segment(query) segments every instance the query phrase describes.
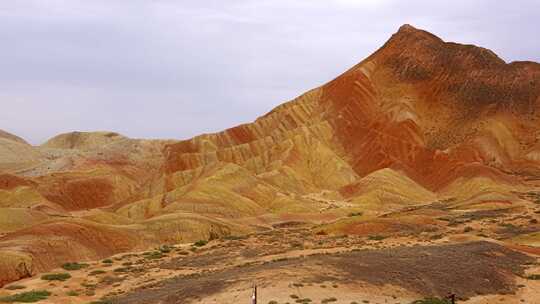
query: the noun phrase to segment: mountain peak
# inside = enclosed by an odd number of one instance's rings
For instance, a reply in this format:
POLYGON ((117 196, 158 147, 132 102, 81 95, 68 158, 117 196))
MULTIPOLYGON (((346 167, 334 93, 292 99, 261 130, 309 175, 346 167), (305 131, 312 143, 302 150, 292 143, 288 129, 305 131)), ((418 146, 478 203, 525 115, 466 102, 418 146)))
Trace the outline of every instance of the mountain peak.
MULTIPOLYGON (((394 69, 395 71, 403 76, 407 75, 412 76, 412 80, 425 79, 428 74, 449 73, 459 72, 464 73, 476 70, 507 70, 506 63, 493 52, 491 50, 473 45, 463 44, 448 42, 429 32, 415 27, 409 24, 404 24, 398 30, 372 57, 394 69)), ((411 80, 409 76, 400 80, 411 80)))
POLYGON ((405 24, 400 26, 397 32, 390 38, 389 42, 394 42, 405 43, 409 44, 419 40, 432 43, 443 43, 443 40, 437 36, 429 32, 415 27, 409 24, 405 24))
POLYGON ((418 31, 418 29, 413 26, 409 24, 403 24, 398 30, 398 32, 407 32, 418 31))

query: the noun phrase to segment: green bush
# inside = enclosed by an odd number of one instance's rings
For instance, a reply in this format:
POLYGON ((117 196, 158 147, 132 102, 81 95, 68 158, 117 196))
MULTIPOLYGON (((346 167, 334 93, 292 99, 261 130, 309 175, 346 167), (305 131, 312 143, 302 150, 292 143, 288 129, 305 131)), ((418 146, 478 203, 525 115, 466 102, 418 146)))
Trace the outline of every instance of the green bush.
POLYGON ((102 270, 95 270, 93 271, 92 271, 88 274, 92 276, 93 276, 106 273, 106 271, 102 270))
POLYGON ((85 268, 89 266, 88 264, 82 263, 72 262, 74 263, 66 263, 62 265, 62 268, 69 271, 78 270, 85 268))
POLYGON ((203 240, 199 240, 197 241, 192 245, 199 247, 205 246, 208 242, 209 241, 203 240))
POLYGON ((0 302, 6 302, 10 303, 14 302, 31 303, 47 299, 51 294, 50 292, 43 290, 32 290, 34 291, 25 292, 12 295, 3 297, 0 298, 0 302))
POLYGON ((46 274, 41 276, 42 281, 43 280, 54 281, 54 280, 59 281, 65 281, 72 277, 71 276, 69 273, 49 273, 51 274, 46 274))
POLYGON ((98 301, 93 301, 88 304, 112 304, 112 301, 108 300, 96 300, 98 301))
POLYGON ((97 287, 97 284, 90 283, 86 281, 85 281, 81 283, 81 287, 82 285, 83 287, 93 289, 97 287))
POLYGON ((162 252, 158 251, 156 251, 152 252, 144 253, 145 259, 151 259, 149 260, 156 259, 161 259, 163 256, 162 252))
POLYGON ((167 253, 172 252, 170 251, 174 248, 173 247, 166 245, 161 245, 163 246, 159 247, 159 251, 162 253, 167 253))
POLYGON ((446 300, 447 299, 433 298, 425 298, 425 299, 413 301, 412 304, 450 304, 450 301, 446 300))
POLYGON ((222 239, 225 240, 242 240, 247 239, 247 236, 239 236, 233 235, 229 235, 227 236, 223 236, 222 239))

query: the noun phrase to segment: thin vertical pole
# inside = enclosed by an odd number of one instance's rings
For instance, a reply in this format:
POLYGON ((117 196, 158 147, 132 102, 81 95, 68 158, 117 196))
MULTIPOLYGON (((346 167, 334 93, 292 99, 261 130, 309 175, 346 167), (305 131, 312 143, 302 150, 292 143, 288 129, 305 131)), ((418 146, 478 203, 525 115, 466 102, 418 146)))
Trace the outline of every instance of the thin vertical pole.
POLYGON ((252 300, 252 304, 257 304, 257 286, 255 283, 253 286, 252 300))

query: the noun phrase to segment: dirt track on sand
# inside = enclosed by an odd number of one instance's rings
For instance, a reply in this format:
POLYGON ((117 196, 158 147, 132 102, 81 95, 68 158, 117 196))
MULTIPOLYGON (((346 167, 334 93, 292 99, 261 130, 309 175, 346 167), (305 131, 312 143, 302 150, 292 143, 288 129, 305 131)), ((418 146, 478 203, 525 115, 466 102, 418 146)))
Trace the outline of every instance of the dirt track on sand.
MULTIPOLYGON (((320 254, 298 258, 246 265, 173 278, 143 289, 139 289, 112 301, 116 303, 187 303, 192 300, 202 299, 211 295, 225 292, 235 284, 252 281, 255 277, 259 281, 268 282, 285 278, 304 282, 319 283, 331 281, 349 285, 362 282, 378 286, 388 284, 399 286, 422 295, 444 296, 450 292, 456 293, 463 298, 486 294, 514 293, 516 288, 513 276, 523 274, 524 264, 534 261, 532 258, 493 243, 485 242, 470 242, 472 243, 432 246, 418 246, 376 250, 362 250, 333 254, 320 254)), ((175 267, 168 263, 167 268, 175 267)))

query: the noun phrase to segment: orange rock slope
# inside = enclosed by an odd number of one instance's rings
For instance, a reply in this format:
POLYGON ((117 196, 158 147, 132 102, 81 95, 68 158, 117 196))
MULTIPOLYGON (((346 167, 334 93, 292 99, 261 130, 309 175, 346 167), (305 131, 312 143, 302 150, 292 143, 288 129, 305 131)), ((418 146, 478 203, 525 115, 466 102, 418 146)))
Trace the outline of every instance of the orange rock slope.
POLYGON ((0 133, 0 285, 53 268, 66 261, 97 259, 118 252, 145 248, 159 244, 190 241, 258 230, 278 222, 297 220, 321 223, 339 218, 352 210, 377 215, 408 205, 450 198, 465 202, 482 194, 498 192, 508 200, 518 200, 513 190, 536 186, 533 181, 540 176, 540 64, 532 62, 506 63, 486 48, 446 42, 427 32, 404 25, 376 52, 332 81, 276 108, 252 123, 182 141, 144 140, 131 139, 112 132, 72 133, 60 135, 37 148, 6 132, 0 133), (490 186, 476 188, 477 183, 490 186))

